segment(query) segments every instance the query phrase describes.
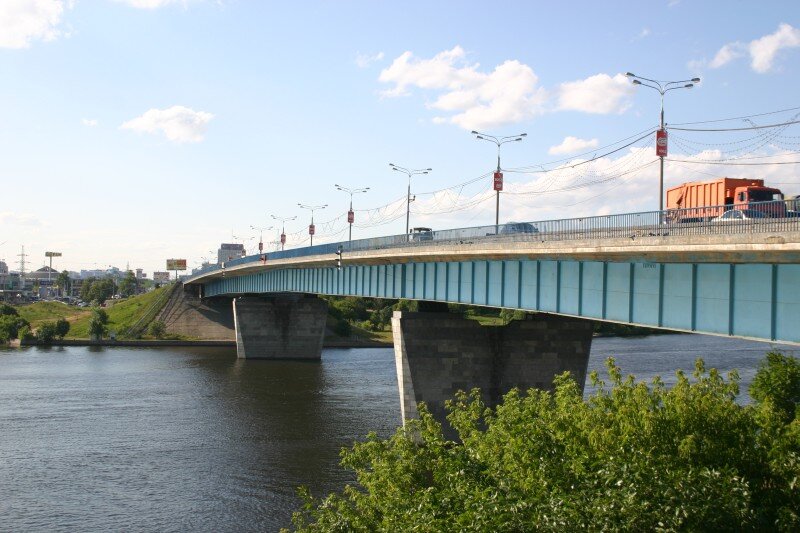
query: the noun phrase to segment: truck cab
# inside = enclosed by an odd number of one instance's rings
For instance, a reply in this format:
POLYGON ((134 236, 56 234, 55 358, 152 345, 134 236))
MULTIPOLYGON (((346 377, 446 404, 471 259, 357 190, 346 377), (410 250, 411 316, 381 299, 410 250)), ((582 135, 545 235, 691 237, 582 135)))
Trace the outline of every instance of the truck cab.
POLYGON ((786 206, 784 202, 784 196, 779 189, 761 186, 746 186, 742 187, 736 187, 733 197, 733 204, 736 209, 747 209, 757 211, 763 213, 769 217, 781 218, 786 216, 786 206))

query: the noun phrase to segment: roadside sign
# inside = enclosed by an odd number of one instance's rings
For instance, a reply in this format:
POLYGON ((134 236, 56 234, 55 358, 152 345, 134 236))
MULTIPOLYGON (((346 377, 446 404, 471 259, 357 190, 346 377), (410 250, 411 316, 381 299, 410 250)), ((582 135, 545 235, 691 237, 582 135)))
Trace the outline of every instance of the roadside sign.
POLYGON ((497 191, 502 191, 503 189, 503 174, 500 172, 495 172, 494 175, 493 182, 494 190, 497 191))
POLYGON ((658 129, 656 136, 656 155, 659 157, 666 157, 668 152, 668 144, 667 131, 663 129, 658 129))

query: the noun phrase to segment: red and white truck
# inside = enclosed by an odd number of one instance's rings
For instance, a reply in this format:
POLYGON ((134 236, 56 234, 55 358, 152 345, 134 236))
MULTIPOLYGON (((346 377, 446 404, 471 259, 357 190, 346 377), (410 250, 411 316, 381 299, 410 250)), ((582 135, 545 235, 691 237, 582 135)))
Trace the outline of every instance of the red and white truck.
POLYGON ((762 179, 719 178, 719 179, 701 182, 688 182, 667 190, 667 208, 670 220, 686 222, 702 221, 717 217, 731 209, 747 209, 761 212, 770 217, 787 217, 787 211, 782 192, 776 188, 765 186, 762 179))

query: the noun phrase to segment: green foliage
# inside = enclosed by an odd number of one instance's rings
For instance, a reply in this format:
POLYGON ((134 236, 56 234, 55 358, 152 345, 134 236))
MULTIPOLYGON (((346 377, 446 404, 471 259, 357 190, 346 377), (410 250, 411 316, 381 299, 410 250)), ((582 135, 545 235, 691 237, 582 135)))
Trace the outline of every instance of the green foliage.
POLYGON ((55 338, 57 334, 56 324, 53 322, 45 322, 40 324, 36 332, 36 339, 40 342, 46 344, 50 344, 55 338))
POLYGON ((71 327, 69 322, 65 318, 61 318, 56 321, 55 326, 55 331, 56 335, 59 339, 63 339, 68 333, 71 327))
POLYGON ((0 303, 0 316, 4 316, 11 315, 16 316, 19 314, 18 313, 17 309, 12 306, 9 305, 4 303, 0 303))
POLYGON ((108 299, 115 293, 116 287, 114 280, 110 278, 99 279, 89 278, 82 283, 80 296, 83 301, 90 302, 96 302, 99 306, 108 299))
MULTIPOLYGON (((552 530, 667 531, 760 530, 797 531, 800 525, 797 483, 800 478, 800 432, 797 419, 787 424, 763 415, 764 399, 751 406, 737 405, 738 377, 734 372, 725 378, 699 361, 691 378, 679 371, 677 384, 668 390, 658 378, 649 385, 624 376, 611 358, 608 363, 609 386, 592 376, 597 391, 587 400, 567 373, 556 378, 554 393, 531 389, 525 396, 513 389, 496 409, 486 409, 479 391, 461 392, 448 405, 448 421, 459 434, 459 442, 446 441, 439 425, 421 404, 419 421, 413 421, 386 440, 372 435, 342 453, 342 465, 356 472, 358 484, 318 501, 303 489, 304 508, 296 513, 292 522, 298 531, 507 531, 552 530)), ((796 362, 771 357, 759 372, 759 398, 783 397, 784 379, 772 379, 777 374, 791 374, 796 362)))
POLYGON ((352 334, 352 326, 350 322, 344 319, 339 319, 336 323, 332 329, 335 334, 341 337, 350 337, 352 334))
POLYGON ((62 290, 62 294, 66 294, 70 293, 72 286, 72 281, 69 275, 68 271, 65 270, 60 273, 56 279, 56 285, 62 290))
POLYGON ((107 330, 106 325, 108 321, 108 316, 104 309, 98 308, 93 308, 89 323, 89 333, 92 338, 102 339, 107 330))
POLYGON ((502 309, 499 314, 499 318, 505 323, 509 323, 513 320, 525 320, 526 314, 524 311, 507 309, 502 309))
POLYGON ((156 339, 160 339, 164 337, 166 333, 166 326, 164 322, 158 320, 151 323, 148 328, 148 334, 156 339))
POLYGON ((29 322, 23 318, 15 314, 0 314, 0 340, 5 341, 18 338, 19 336, 19 331, 23 328, 30 328, 29 322))
MULTIPOLYGON (((147 311, 165 290, 170 290, 168 286, 140 295, 135 296, 118 302, 104 310, 107 315, 107 324, 109 328, 121 332, 126 331, 134 325, 147 311)), ((75 338, 88 338, 90 335, 89 329, 90 313, 87 312, 85 316, 73 321, 70 333, 70 337, 75 338)))
POLYGON ((751 384, 749 392, 754 399, 760 403, 767 404, 783 419, 784 423, 791 423, 797 416, 796 410, 800 400, 800 364, 796 358, 787 356, 778 352, 769 352, 766 357, 761 363, 759 370, 751 384))
POLYGON ((119 294, 123 297, 127 298, 135 294, 137 285, 137 281, 133 272, 128 271, 125 277, 121 281, 119 285, 119 294))
POLYGON ((32 332, 29 325, 26 325, 20 328, 19 328, 17 336, 21 341, 30 341, 36 338, 32 332))

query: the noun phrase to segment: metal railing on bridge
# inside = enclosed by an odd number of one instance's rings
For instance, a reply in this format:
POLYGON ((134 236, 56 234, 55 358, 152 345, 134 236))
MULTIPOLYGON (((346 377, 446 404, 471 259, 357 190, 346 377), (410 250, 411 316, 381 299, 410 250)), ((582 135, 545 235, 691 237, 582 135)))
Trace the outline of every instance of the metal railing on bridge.
POLYGON ((617 238, 671 237, 693 235, 738 234, 769 232, 800 231, 800 212, 786 210, 785 201, 749 203, 746 208, 731 205, 607 215, 528 222, 511 222, 502 224, 443 230, 435 230, 355 240, 350 242, 331 243, 247 256, 194 272, 189 279, 213 271, 247 263, 320 255, 333 255, 340 249, 343 253, 400 247, 448 245, 498 241, 503 242, 545 242, 579 240, 595 240, 617 238))

